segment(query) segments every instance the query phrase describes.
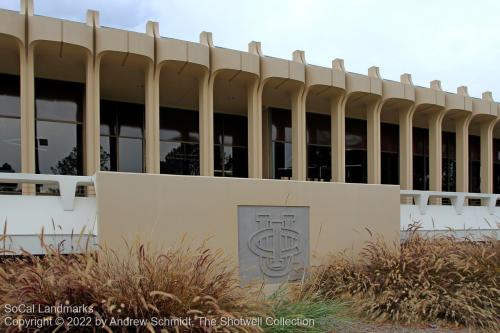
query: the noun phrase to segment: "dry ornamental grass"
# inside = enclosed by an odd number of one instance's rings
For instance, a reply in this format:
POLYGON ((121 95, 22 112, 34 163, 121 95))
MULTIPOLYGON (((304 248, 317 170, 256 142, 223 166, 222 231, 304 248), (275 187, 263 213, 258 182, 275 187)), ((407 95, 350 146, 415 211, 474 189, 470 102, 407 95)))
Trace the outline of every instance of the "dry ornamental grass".
POLYGON ((306 284, 306 289, 317 291, 327 297, 349 300, 357 310, 370 320, 395 322, 405 324, 437 323, 447 325, 463 326, 489 332, 500 332, 500 241, 493 238, 486 238, 482 241, 460 240, 448 236, 424 237, 413 231, 407 241, 401 244, 389 245, 379 239, 366 245, 359 258, 349 258, 345 254, 333 256, 328 265, 318 268, 306 284))
MULTIPOLYGON (((28 255, 5 260, 0 266, 0 310, 4 310, 6 305, 32 304, 49 305, 93 305, 93 316, 104 319, 165 317, 170 318, 192 318, 193 325, 189 328, 181 325, 158 327, 147 325, 137 331, 188 332, 221 332, 229 330, 217 326, 207 327, 196 317, 215 318, 225 317, 244 318, 259 315, 256 311, 263 308, 258 303, 256 297, 240 287, 233 271, 227 269, 228 263, 221 259, 221 254, 202 247, 194 249, 179 248, 156 254, 141 246, 132 248, 127 258, 118 257, 112 250, 101 250, 91 253, 75 255, 63 255, 51 250, 48 256, 40 257, 28 255)), ((4 325, 5 310, 0 312, 0 332, 19 332, 18 327, 4 325)), ((259 327, 232 326, 231 331, 251 332, 260 331, 259 327)), ((136 327, 108 327, 102 331, 136 331, 136 327)), ((35 313, 18 315, 27 318, 54 316, 58 314, 41 314, 35 313)), ((79 332, 94 331, 93 327, 72 328, 71 331, 79 332)), ((58 331, 70 329, 68 321, 58 331)), ((56 327, 44 327, 43 331, 52 332, 56 327)), ((74 314, 62 313, 62 317, 76 316, 74 314)))

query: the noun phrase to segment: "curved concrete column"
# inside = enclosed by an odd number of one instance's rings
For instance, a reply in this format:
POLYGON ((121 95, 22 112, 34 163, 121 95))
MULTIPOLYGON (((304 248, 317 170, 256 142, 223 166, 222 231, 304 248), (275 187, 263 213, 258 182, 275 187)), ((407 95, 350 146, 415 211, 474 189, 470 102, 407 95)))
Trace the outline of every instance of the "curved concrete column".
POLYGON ((305 88, 302 87, 293 91, 291 95, 292 126, 292 176, 294 180, 307 180, 307 158, 306 153, 307 149, 306 136, 306 123, 305 88))
POLYGON ((262 91, 259 86, 259 81, 256 77, 247 87, 247 106, 248 128, 248 172, 249 178, 263 178, 263 170, 262 149, 263 141, 262 136, 263 132, 262 128, 263 124, 262 119, 262 91))
POLYGON ((160 156, 159 138, 160 126, 159 103, 159 71, 156 70, 156 66, 153 62, 149 62, 146 69, 145 86, 145 144, 146 148, 145 150, 146 172, 160 174, 160 156))
POLYGON ((469 125, 472 118, 472 114, 467 114, 460 117, 455 120, 456 138, 456 192, 468 192, 469 184, 469 143, 469 125))
POLYGON ((100 141, 96 141, 96 137, 95 133, 98 127, 96 127, 99 122, 95 120, 96 115, 94 97, 94 86, 96 81, 95 76, 94 59, 93 54, 89 53, 88 52, 86 62, 86 74, 85 97, 85 106, 86 111, 84 115, 85 119, 84 128, 84 140, 85 144, 84 147, 85 151, 84 166, 84 173, 87 175, 93 175, 95 172, 100 170, 99 163, 99 157, 98 157, 100 150, 100 141))
POLYGON ((145 162, 146 172, 151 173, 160 174, 160 104, 159 100, 160 96, 159 86, 161 67, 157 65, 156 60, 157 41, 160 37, 159 30, 159 22, 148 21, 146 25, 146 35, 153 37, 154 46, 153 51, 154 60, 148 62, 145 75, 145 156, 145 162))
POLYGON ((382 107, 382 101, 379 97, 378 99, 368 104, 367 105, 367 151, 368 183, 373 184, 381 184, 381 131, 380 118, 382 107))
POLYGON ((429 130, 429 187, 431 191, 442 191, 442 122, 447 110, 442 109, 442 110, 435 112, 429 116, 428 120, 429 130))
POLYGON ((205 176, 214 176, 214 166, 213 162, 214 158, 213 135, 213 94, 215 78, 211 78, 209 73, 207 70, 199 79, 199 105, 200 143, 199 141, 200 149, 200 175, 205 176))
MULTIPOLYGON (((22 169, 24 173, 36 173, 35 152, 35 97, 34 74, 34 46, 29 44, 21 54, 25 53, 21 63, 25 69, 21 71, 21 135, 22 169)), ((24 184, 23 187, 23 194, 35 194, 35 185, 24 184)))
POLYGON ((330 105, 331 119, 331 145, 332 153, 331 151, 332 159, 332 177, 334 182, 345 182, 345 106, 347 99, 344 93, 333 97, 330 105))
POLYGON ((406 108, 399 111, 399 149, 400 171, 400 183, 401 189, 411 190, 413 186, 413 115, 415 111, 415 105, 411 105, 406 108))
POLYGON ((481 193, 493 193, 493 130, 498 120, 497 118, 489 118, 482 122, 480 126, 481 158, 481 193))

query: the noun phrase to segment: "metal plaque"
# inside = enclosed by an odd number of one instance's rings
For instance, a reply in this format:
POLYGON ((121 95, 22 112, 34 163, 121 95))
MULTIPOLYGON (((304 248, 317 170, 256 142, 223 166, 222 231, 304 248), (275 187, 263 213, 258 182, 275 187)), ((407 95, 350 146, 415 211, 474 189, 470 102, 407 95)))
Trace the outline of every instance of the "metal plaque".
POLYGON ((239 263, 240 279, 244 282, 259 281, 263 280, 267 283, 279 283, 290 280, 300 279, 309 263, 309 207, 250 206, 238 206, 238 217, 239 263))

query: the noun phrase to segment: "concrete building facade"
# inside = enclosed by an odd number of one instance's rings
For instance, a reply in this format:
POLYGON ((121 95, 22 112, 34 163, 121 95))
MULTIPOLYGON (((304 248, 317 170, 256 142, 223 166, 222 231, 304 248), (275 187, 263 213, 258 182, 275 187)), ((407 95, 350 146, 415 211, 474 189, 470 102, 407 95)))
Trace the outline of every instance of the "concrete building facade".
MULTIPOLYGON (((454 93, 443 91, 439 81, 432 81, 429 87, 414 86, 410 74, 402 74, 399 82, 382 79, 378 67, 370 67, 366 75, 347 72, 342 59, 334 59, 330 68, 307 64, 304 51, 294 51, 291 60, 265 56, 259 42, 249 42, 247 52, 216 47, 210 32, 201 32, 199 43, 161 37, 158 22, 147 22, 145 34, 100 26, 98 12, 89 10, 85 24, 34 15, 33 0, 22 0, 20 13, 0 9, 0 171, 25 174, 92 175, 104 171, 250 178, 233 186, 246 190, 252 188, 251 179, 283 179, 330 182, 337 199, 341 200, 337 185, 348 193, 358 193, 362 188, 348 183, 374 184, 380 192, 392 196, 393 187, 384 184, 400 185, 401 190, 491 194, 500 192, 500 128, 498 124, 500 104, 495 102, 490 92, 483 93, 482 98, 470 97, 464 85, 454 93)), ((286 181, 277 185, 258 185, 261 192, 268 187, 277 197, 263 200, 270 205, 284 204, 278 187, 292 186, 299 199, 300 185, 287 185, 286 181)), ((25 184, 21 187, 3 185, 2 190, 31 195, 51 190, 47 187, 25 184)), ((383 206, 372 186, 365 199, 383 206)), ((295 205, 312 204, 309 197, 295 200, 295 205)), ((400 204, 398 200, 390 205, 398 217, 400 204)), ((375 207, 371 204, 363 218, 368 218, 375 207)), ((342 218, 360 222, 343 211, 342 218)), ((324 210, 329 198, 318 199, 324 210)), ((201 179, 195 182, 223 182, 227 181, 201 179)), ((315 219, 311 218, 311 225, 320 230, 315 219)), ((384 220, 384 211, 379 211, 378 220, 384 220)), ((239 192, 231 187, 230 193, 239 192)), ((92 187, 86 193, 92 195, 92 187)))

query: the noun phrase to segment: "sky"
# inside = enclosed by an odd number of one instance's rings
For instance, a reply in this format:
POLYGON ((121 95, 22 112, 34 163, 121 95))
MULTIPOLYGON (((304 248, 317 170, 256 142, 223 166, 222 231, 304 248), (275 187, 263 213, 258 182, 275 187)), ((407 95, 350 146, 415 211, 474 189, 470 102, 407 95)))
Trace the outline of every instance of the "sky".
MULTIPOLYGON (((411 72, 414 84, 428 87, 431 80, 441 80, 443 89, 452 92, 459 86, 468 86, 470 96, 481 97, 482 91, 492 91, 495 100, 500 102, 500 0, 319 0, 212 0, 35 0, 35 14, 84 22, 87 9, 100 10, 100 25, 143 32, 148 19, 159 22, 161 36, 199 42, 199 32, 211 31, 216 46, 247 51, 247 45, 251 40, 260 41, 264 55, 290 59, 294 50, 304 50, 308 64, 330 67, 333 59, 344 58, 346 71, 366 74, 369 67, 377 65, 383 78, 398 81, 401 74, 411 72)), ((0 0, 0 8, 19 10, 19 0, 0 0)))

